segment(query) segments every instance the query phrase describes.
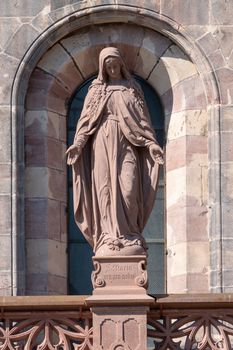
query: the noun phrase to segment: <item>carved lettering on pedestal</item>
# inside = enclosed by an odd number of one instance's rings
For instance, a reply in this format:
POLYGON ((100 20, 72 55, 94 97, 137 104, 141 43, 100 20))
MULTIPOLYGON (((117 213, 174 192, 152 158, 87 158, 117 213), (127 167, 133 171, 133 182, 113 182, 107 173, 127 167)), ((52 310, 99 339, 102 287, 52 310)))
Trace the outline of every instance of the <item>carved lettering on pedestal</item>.
POLYGON ((95 271, 92 274, 92 280, 94 288, 106 287, 111 286, 135 286, 142 287, 146 288, 147 284, 147 272, 145 268, 145 261, 144 260, 137 262, 124 262, 126 261, 110 263, 95 261, 94 262, 95 271))

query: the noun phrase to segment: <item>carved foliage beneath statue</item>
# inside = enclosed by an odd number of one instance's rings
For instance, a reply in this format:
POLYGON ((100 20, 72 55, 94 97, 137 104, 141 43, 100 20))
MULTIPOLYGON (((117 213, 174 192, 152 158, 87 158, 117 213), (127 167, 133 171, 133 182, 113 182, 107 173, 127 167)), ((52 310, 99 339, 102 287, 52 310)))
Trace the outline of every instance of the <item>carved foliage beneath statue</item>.
POLYGON ((195 349, 204 350, 218 350, 220 349, 229 350, 233 349, 233 317, 232 310, 229 314, 222 310, 217 311, 213 310, 202 310, 202 312, 193 310, 190 310, 174 314, 170 313, 163 317, 155 314, 148 317, 148 336, 153 341, 154 345, 153 350, 161 349, 162 350, 172 349, 181 350, 191 350, 195 349))
POLYGON ((90 314, 86 316, 78 313, 71 312, 59 313, 61 312, 51 313, 44 312, 33 317, 33 313, 23 318, 21 314, 19 319, 16 315, 9 317, 4 317, 0 322, 0 350, 59 350, 93 350, 92 343, 93 339, 90 314))

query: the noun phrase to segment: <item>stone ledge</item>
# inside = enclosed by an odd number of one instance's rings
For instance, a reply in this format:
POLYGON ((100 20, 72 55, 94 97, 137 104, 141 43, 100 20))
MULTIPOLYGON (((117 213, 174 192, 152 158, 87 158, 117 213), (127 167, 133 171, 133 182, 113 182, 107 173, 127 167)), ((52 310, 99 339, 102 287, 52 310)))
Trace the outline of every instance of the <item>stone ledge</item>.
POLYGON ((15 296, 17 297, 10 296, 4 297, 0 297, 0 312, 2 313, 6 311, 17 311, 48 310, 72 310, 74 311, 82 308, 86 309, 85 298, 86 300, 87 296, 84 295, 80 296, 15 296))
POLYGON ((158 309, 162 310, 167 309, 221 309, 232 308, 233 304, 233 293, 206 293, 198 294, 171 294, 157 295, 153 295, 156 300, 155 305, 154 303, 153 309, 158 309))
POLYGON ((92 307, 92 306, 97 307, 107 307, 112 306, 110 307, 129 306, 151 306, 155 304, 155 298, 147 296, 146 294, 142 295, 121 295, 117 294, 113 295, 114 294, 110 295, 95 295, 87 298, 86 301, 86 305, 92 307))
MULTIPOLYGON (((12 311, 55 310, 67 310, 88 309, 90 304, 86 299, 91 296, 85 295, 78 296, 20 296, 14 297, 12 296, 0 297, 0 312, 12 311)), ((206 293, 198 294, 176 294, 150 295, 154 299, 153 303, 152 310, 161 309, 159 310, 168 309, 220 309, 232 308, 233 302, 233 293, 206 293)), ((130 297, 124 297, 129 303, 133 302, 130 297)), ((107 307, 107 299, 105 295, 105 304, 107 307)))

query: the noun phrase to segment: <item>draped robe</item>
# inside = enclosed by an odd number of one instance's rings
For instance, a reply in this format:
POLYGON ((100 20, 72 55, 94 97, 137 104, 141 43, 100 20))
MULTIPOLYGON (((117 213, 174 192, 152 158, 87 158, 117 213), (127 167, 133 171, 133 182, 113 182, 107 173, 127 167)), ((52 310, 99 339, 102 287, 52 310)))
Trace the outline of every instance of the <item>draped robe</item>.
POLYGON ((76 223, 87 240, 95 251, 111 237, 112 240, 123 239, 126 244, 134 244, 137 238, 141 239, 141 234, 152 209, 155 197, 159 165, 153 161, 149 153, 149 144, 157 143, 145 103, 139 97, 136 84, 132 85, 125 81, 120 85, 106 85, 97 81, 93 82, 88 92, 80 118, 78 122, 74 142, 82 152, 73 166, 74 215, 76 223))

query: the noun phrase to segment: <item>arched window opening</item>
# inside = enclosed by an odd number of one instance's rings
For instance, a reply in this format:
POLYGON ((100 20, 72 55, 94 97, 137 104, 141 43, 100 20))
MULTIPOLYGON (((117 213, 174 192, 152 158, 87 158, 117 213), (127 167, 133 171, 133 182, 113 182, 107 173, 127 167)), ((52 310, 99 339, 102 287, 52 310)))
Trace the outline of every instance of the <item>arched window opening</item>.
MULTIPOLYGON (((93 269, 92 262, 92 249, 89 245, 76 225, 74 221, 73 209, 72 178, 72 170, 69 166, 68 171, 68 242, 69 270, 68 276, 69 282, 68 290, 69 294, 77 294, 82 295, 87 294, 91 294, 92 289, 91 278, 91 273, 93 269)), ((152 294, 159 294, 165 292, 165 264, 164 253, 165 249, 164 220, 164 175, 163 168, 160 166, 160 173, 157 194, 154 207, 147 224, 143 232, 143 234, 148 246, 148 264, 147 268, 149 277, 149 288, 148 292, 152 294)), ((157 140, 162 147, 164 143, 164 115, 162 106, 159 98, 157 94, 154 90, 146 81, 136 75, 135 78, 140 85, 144 93, 153 126, 155 130, 157 140)), ((77 89, 70 102, 68 118, 68 133, 67 138, 68 146, 72 144, 78 119, 82 110, 84 100, 90 85, 95 76, 86 81, 77 89)))

